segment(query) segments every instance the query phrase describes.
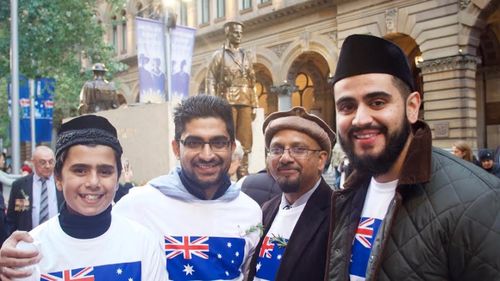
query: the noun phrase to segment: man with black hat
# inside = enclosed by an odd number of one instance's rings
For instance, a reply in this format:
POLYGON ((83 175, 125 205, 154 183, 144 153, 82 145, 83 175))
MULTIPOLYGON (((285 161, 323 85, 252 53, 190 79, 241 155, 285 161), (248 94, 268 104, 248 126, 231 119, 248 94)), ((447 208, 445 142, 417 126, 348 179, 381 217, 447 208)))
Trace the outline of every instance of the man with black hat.
MULTIPOLYGON (((166 281, 165 261, 159 238, 140 224, 111 213, 111 205, 117 188, 122 166, 121 162, 122 148, 118 140, 116 130, 106 118, 93 115, 84 115, 63 123, 59 132, 56 145, 56 160, 54 172, 56 180, 57 189, 63 192, 65 201, 59 215, 38 226, 28 234, 24 232, 16 232, 6 242, 6 246, 12 247, 22 240, 16 247, 27 250, 10 257, 25 258, 38 261, 31 272, 25 268, 14 272, 4 267, 0 279, 5 280, 6 276, 13 277, 29 277, 22 280, 114 280, 145 280, 166 281), (35 242, 30 245, 23 242, 35 242), (42 256, 37 258, 38 252, 42 256)), ((13 266, 7 257, 9 249, 1 248, 0 259, 2 265, 13 266)), ((16 266, 23 266, 23 260, 16 266)))
POLYGON ((252 56, 250 52, 240 48, 243 29, 243 23, 238 21, 228 21, 224 26, 226 41, 222 48, 214 53, 208 69, 206 81, 207 88, 206 90, 207 94, 219 96, 227 100, 232 107, 234 124, 236 129, 236 137, 242 144, 244 151, 244 155, 237 173, 239 178, 248 174, 248 155, 251 151, 252 145, 252 129, 251 124, 255 116, 253 110, 258 107, 258 102, 254 87, 256 80, 251 59, 252 56))
POLYGON ((263 211, 264 234, 255 253, 250 269, 249 280, 282 280, 286 281, 317 280, 323 280, 324 276, 326 260, 326 249, 328 238, 331 188, 321 176, 335 141, 335 134, 327 124, 318 117, 307 113, 303 107, 296 107, 286 112, 276 112, 268 116, 263 125, 267 155, 267 164, 269 171, 283 192, 264 204, 263 211))
POLYGON ((494 152, 488 149, 480 149, 478 153, 479 162, 482 168, 488 172, 500 178, 500 166, 496 163, 494 161, 494 152))
POLYGON ((500 280, 500 226, 498 222, 500 206, 500 181, 474 165, 458 160, 448 152, 432 147, 432 137, 429 125, 417 119, 422 97, 415 89, 406 56, 398 46, 384 39, 367 35, 353 35, 346 38, 343 44, 333 82, 336 111, 337 130, 340 142, 354 170, 347 179, 342 189, 332 194, 331 230, 328 251, 327 280, 500 280))

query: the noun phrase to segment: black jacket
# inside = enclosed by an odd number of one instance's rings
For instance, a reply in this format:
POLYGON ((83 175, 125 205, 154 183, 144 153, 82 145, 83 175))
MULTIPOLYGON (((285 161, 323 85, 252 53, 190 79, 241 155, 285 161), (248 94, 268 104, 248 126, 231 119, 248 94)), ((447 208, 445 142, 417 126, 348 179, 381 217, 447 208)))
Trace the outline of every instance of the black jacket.
MULTIPOLYGON (((322 281, 324 277, 326 261, 328 235, 329 231, 330 198, 332 193, 330 186, 322 178, 320 184, 313 193, 307 202, 292 232, 279 268, 275 280, 288 281, 322 281)), ((263 239, 269 230, 279 209, 281 198, 281 193, 263 205, 263 215, 264 233, 258 245, 250 266, 250 271, 248 280, 252 280, 255 275, 256 263, 259 252, 263 239)))
MULTIPOLYGON (((440 280, 474 281, 479 280, 500 280, 500 180, 472 164, 455 157, 448 152, 432 147, 431 130, 424 122, 418 122, 413 126, 414 136, 404 163, 395 196, 373 244, 371 255, 368 262, 366 280, 423 280, 427 281, 440 280)), ((352 243, 362 210, 369 182, 371 177, 355 170, 346 182, 344 190, 335 191, 332 197, 331 229, 329 245, 327 281, 349 280, 349 271, 352 243)))
MULTIPOLYGON (((20 178, 13 182, 8 205, 6 222, 9 229, 9 234, 16 230, 20 230, 29 231, 33 228, 32 223, 32 216, 33 194, 33 173, 24 177, 20 178), (16 202, 20 202, 17 200, 23 200, 28 197, 29 202, 29 206, 24 209, 20 209, 16 206, 16 202)), ((62 193, 56 189, 57 201, 58 206, 61 206, 64 201, 62 193)))
POLYGON ((281 194, 281 190, 278 185, 275 181, 273 177, 264 170, 258 173, 249 175, 244 178, 242 185, 241 190, 257 202, 261 206, 267 201, 268 201, 276 195, 281 194))

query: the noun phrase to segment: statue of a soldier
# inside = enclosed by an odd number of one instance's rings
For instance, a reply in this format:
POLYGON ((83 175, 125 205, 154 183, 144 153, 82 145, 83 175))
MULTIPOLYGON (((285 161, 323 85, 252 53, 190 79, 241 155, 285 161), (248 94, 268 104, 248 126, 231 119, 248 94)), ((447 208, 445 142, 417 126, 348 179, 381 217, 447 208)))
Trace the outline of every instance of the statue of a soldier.
POLYGON ((240 47, 243 28, 243 23, 236 21, 229 21, 224 26, 226 40, 224 45, 214 53, 209 67, 206 80, 207 94, 219 96, 226 99, 232 107, 234 123, 236 128, 236 137, 241 143, 244 151, 244 155, 237 173, 239 178, 248 174, 248 155, 251 151, 252 143, 252 129, 251 124, 255 116, 254 109, 258 107, 258 103, 256 94, 254 90, 255 80, 255 75, 251 59, 251 54, 240 47))
POLYGON ((91 81, 87 81, 82 88, 80 95, 80 104, 78 109, 79 115, 83 114, 118 108, 119 104, 116 88, 115 88, 113 83, 108 82, 104 78, 106 71, 105 65, 101 63, 95 63, 92 68, 94 75, 94 79, 91 81))

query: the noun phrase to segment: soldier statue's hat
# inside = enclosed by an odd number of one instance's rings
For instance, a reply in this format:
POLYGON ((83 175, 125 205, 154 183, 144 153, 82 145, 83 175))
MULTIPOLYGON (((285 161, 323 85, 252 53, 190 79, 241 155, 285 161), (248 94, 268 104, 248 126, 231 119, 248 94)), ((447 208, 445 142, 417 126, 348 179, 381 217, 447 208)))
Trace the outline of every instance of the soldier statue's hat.
POLYGON ((104 64, 102 63, 97 63, 93 65, 92 70, 95 71, 101 71, 106 72, 107 70, 104 64))
POLYGON ((230 26, 235 25, 239 25, 243 27, 244 27, 244 26, 243 22, 235 20, 233 20, 226 22, 224 25, 224 29, 230 26))

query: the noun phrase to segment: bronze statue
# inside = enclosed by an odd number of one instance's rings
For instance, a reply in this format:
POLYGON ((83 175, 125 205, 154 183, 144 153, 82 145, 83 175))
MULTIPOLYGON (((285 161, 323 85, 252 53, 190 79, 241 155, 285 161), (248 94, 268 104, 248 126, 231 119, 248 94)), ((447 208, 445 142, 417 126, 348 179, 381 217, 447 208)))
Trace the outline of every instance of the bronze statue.
POLYGON ((233 118, 236 130, 236 138, 241 142, 244 151, 244 155, 237 173, 239 178, 248 174, 248 155, 251 151, 252 143, 252 130, 251 123, 255 116, 253 110, 258 107, 258 102, 254 87, 256 81, 251 58, 250 52, 240 48, 243 28, 243 23, 236 21, 229 21, 224 26, 226 40, 224 45, 214 53, 208 71, 206 80, 207 94, 219 96, 226 99, 232 106, 233 112, 233 118))
POLYGON ((78 110, 79 114, 93 113, 95 112, 112 109, 116 109, 120 104, 118 100, 117 92, 114 84, 109 82, 104 79, 105 72, 107 71, 104 64, 100 63, 95 63, 92 68, 94 75, 94 80, 85 82, 80 94, 80 104, 78 110))

